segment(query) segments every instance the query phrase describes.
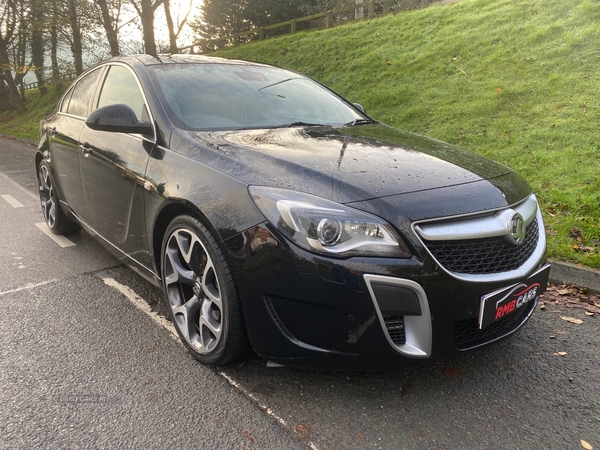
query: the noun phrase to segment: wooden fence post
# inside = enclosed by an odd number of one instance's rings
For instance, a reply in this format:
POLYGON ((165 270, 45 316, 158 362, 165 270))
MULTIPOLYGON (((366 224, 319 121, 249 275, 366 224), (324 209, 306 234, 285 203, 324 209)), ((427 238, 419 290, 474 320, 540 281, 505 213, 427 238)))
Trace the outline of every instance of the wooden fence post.
POLYGON ((375 11, 374 4, 374 0, 370 0, 369 2, 368 11, 368 18, 370 19, 374 17, 374 9, 375 11))
POLYGON ((265 32, 264 28, 260 28, 259 33, 259 40, 263 40, 265 37, 265 32))
POLYGON ((291 22, 291 34, 295 34, 296 32, 296 19, 293 19, 291 22))
POLYGON ((331 27, 332 11, 328 11, 327 13, 326 20, 326 28, 330 28, 331 27))

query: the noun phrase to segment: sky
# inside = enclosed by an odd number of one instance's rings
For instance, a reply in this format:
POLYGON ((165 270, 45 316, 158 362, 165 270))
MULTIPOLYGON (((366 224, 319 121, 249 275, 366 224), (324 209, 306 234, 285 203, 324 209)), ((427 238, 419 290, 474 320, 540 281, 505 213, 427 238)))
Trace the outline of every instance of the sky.
MULTIPOLYGON (((155 32, 157 40, 168 42, 168 33, 164 14, 164 10, 161 6, 157 12, 155 18, 155 32)), ((171 12, 175 23, 179 17, 179 21, 185 16, 190 4, 190 0, 171 0, 171 12)), ((184 46, 192 43, 192 33, 187 25, 182 32, 178 41, 178 46, 184 46)), ((188 18, 188 22, 193 21, 194 17, 200 14, 199 8, 202 4, 202 0, 192 0, 192 11, 188 18)))

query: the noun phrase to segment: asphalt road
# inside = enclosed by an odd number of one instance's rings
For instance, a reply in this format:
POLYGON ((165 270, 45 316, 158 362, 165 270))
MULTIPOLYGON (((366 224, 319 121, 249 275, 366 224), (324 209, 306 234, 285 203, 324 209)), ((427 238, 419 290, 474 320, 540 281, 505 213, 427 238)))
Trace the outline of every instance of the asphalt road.
POLYGON ((600 320, 577 310, 562 310, 554 305, 535 313, 530 322, 513 338, 498 345, 432 367, 380 372, 326 372, 270 367, 252 355, 232 366, 217 368, 204 367, 191 358, 170 331, 159 291, 122 265, 83 232, 68 236, 69 241, 55 242, 36 225, 42 222, 32 159, 34 147, 20 142, 0 139, 0 151, 0 406, 0 448, 116 448, 285 449, 302 448, 325 449, 582 449, 581 439, 600 450, 600 320), (560 315, 582 319, 580 326, 566 322, 560 315))

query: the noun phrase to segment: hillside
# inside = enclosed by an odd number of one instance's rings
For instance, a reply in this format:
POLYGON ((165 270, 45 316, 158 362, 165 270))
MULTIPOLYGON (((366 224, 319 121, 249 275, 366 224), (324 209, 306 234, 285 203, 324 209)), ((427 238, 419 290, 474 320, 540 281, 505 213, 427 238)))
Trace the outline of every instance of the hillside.
POLYGON ((463 0, 457 4, 403 13, 370 21, 357 22, 327 30, 307 32, 241 46, 215 55, 264 62, 294 69, 314 77, 353 101, 361 103, 372 116, 391 125, 453 143, 488 156, 512 167, 528 179, 541 201, 549 235, 550 257, 600 267, 600 170, 598 125, 600 121, 600 2, 589 0, 463 0))

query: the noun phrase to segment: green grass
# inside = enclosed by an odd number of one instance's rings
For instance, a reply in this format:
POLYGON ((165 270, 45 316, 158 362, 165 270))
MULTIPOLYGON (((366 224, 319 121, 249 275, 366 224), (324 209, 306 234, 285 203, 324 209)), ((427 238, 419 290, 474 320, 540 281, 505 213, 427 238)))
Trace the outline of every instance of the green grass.
MULTIPOLYGON (((391 125, 453 143, 507 164, 527 178, 540 200, 549 235, 549 257, 600 268, 600 136, 597 130, 600 122, 600 3, 596 0, 463 0, 457 4, 409 12, 370 21, 357 22, 327 30, 306 32, 242 46, 218 54, 222 56, 266 62, 301 71, 323 82, 353 101, 361 103, 374 117, 391 125), (594 248, 595 253, 578 251, 574 246, 594 248)), ((0 133, 32 138, 37 136, 37 122, 53 108, 57 98, 30 98, 27 114, 19 116, 0 115, 0 133)))
POLYGON ((27 111, 20 114, 13 112, 4 112, 0 113, 0 134, 38 140, 39 121, 49 115, 53 110, 68 84, 66 84, 63 89, 57 90, 51 87, 49 93, 41 98, 38 89, 26 91, 26 103, 27 111))
POLYGON ((357 22, 327 30, 306 32, 242 46, 217 53, 221 56, 267 62, 303 72, 330 86, 350 100, 361 103, 372 116, 388 124, 465 147, 508 165, 527 178, 540 200, 549 235, 549 257, 600 268, 600 137, 598 131, 600 115, 600 3, 596 0, 464 0, 456 4, 403 13, 370 21, 357 22), (596 252, 584 252, 573 247, 587 248, 596 252))

